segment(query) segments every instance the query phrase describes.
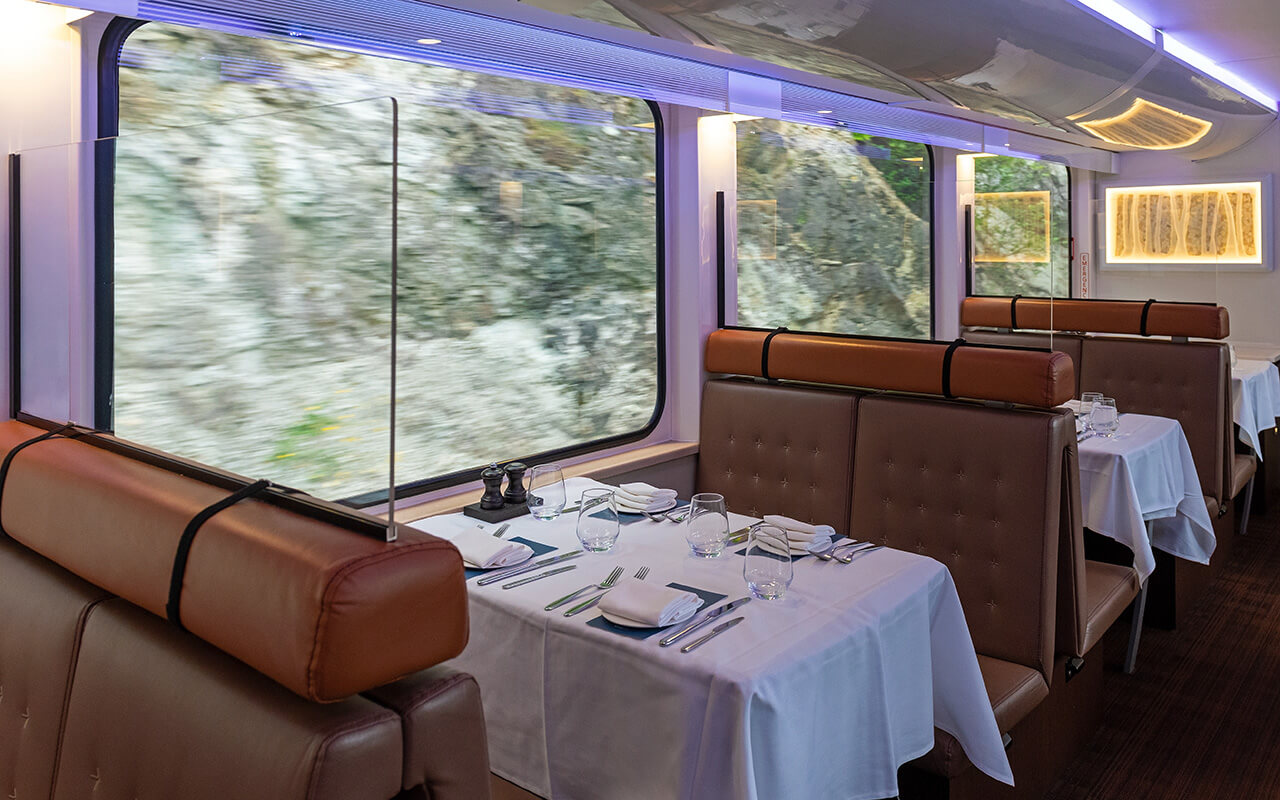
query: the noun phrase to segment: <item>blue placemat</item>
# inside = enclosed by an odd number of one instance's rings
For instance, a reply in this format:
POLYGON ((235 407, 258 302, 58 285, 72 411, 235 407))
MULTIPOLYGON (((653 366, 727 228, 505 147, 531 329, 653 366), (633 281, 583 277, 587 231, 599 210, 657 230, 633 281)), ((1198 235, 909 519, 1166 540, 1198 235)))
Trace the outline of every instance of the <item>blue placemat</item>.
MULTIPOLYGON (((784 560, 788 557, 767 551, 763 551, 763 555, 765 555, 776 560, 784 560)), ((807 557, 812 554, 806 553, 805 554, 793 555, 790 557, 793 562, 801 558, 807 557)), ((838 533, 832 537, 832 541, 834 542, 846 537, 838 533)), ((747 547, 743 547, 742 549, 733 552, 737 555, 745 555, 747 547)))
MULTIPOLYGON (((620 525, 627 525, 647 520, 648 518, 643 513, 632 513, 619 511, 618 514, 620 525)), ((662 512, 652 512, 657 514, 665 513, 669 513, 689 504, 685 500, 677 499, 676 503, 673 507, 662 512)), ((601 511, 590 516, 598 517, 605 512, 601 511)))
MULTIPOLYGON (((530 560, 554 551, 556 548, 552 546, 537 542, 521 537, 514 537, 507 541, 522 543, 528 546, 532 549, 533 553, 530 560)), ((465 568, 465 580, 469 580, 475 577, 496 571, 497 570, 488 570, 465 568)))
MULTIPOLYGON (((616 625, 599 615, 587 622, 588 626, 614 633, 637 640, 645 640, 658 633, 667 630, 666 628, 634 628, 616 625)), ((691 592, 702 598, 704 603, 699 612, 712 606, 725 599, 726 595, 676 583, 669 583, 668 586, 678 590, 691 592)))

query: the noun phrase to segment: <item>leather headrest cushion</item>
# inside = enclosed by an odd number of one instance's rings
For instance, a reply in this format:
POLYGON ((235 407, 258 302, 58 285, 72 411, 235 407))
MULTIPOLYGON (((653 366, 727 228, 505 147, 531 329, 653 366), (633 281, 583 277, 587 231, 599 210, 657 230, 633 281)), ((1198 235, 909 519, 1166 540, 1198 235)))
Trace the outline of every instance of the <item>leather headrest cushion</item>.
MULTIPOLYGON (((1142 316, 1146 301, 1122 301, 1019 298, 1016 304, 1016 326, 1013 325, 1013 297, 968 297, 962 303, 961 324, 966 326, 1127 334, 1142 334, 1142 316)), ((1223 339, 1229 335, 1229 316, 1226 308, 1212 304, 1176 303, 1150 303, 1146 316, 1146 335, 1223 339)))
MULTIPOLYGON (((948 345, 939 343, 828 337, 789 333, 772 338, 769 351, 769 378, 927 394, 943 394, 943 366, 948 345)), ((1065 353, 1000 347, 960 346, 953 351, 949 385, 952 396, 1044 407, 1058 406, 1073 397, 1075 389, 1074 365, 1065 353)), ((762 377, 762 349, 767 332, 742 330, 717 330, 708 337, 704 367, 710 372, 762 377)))
MULTIPOLYGON (((307 699, 333 702, 457 656, 468 637, 467 600, 461 556, 450 543, 404 527, 391 545, 257 500, 246 500, 208 519, 193 542, 182 591, 182 621, 187 630, 307 699)), ((53 438, 24 449, 13 461, 3 492, 0 521, 11 537, 83 578, 163 618, 177 542, 191 517, 229 492, 76 440, 53 438)), ((0 423, 0 455, 43 431, 15 422, 0 423)))

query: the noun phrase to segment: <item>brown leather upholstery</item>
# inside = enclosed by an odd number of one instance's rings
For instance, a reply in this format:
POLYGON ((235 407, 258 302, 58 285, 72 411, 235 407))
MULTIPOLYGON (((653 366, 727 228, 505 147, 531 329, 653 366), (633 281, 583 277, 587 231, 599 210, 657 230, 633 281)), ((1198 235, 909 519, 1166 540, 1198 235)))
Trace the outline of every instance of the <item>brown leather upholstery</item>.
POLYGON ((1096 644, 1137 596, 1141 587, 1139 575, 1134 567, 1117 565, 1088 560, 1085 564, 1085 574, 1087 589, 1087 621, 1082 649, 1078 655, 1084 655, 1096 644))
MULTIPOLYGON (((949 345, 942 343, 829 337, 788 333, 772 338, 769 353, 769 374, 775 379, 939 395, 943 394, 942 379, 944 357, 949 345)), ((960 347, 953 353, 950 386, 954 396, 1046 407, 1056 406, 1073 397, 1076 383, 1071 360, 1060 353, 981 347, 960 347)), ((708 372, 763 377, 762 352, 767 332, 740 330, 717 330, 708 337, 704 363, 708 372)))
POLYGON ((810 523, 831 525, 840 533, 847 533, 852 462, 854 420, 858 395, 849 392, 787 386, 769 386, 741 380, 717 380, 706 383, 703 393, 697 484, 698 491, 723 493, 730 510, 747 515, 782 514, 810 523))
MULTIPOLYGON (((1020 298, 1016 306, 1018 329, 1053 330, 1122 334, 1142 334, 1141 320, 1145 301, 1127 301, 1020 298)), ((1230 334, 1228 309, 1212 304, 1164 303, 1156 302, 1151 305, 1147 317, 1147 335, 1224 339, 1230 334)), ((968 297, 961 304, 961 325, 1003 328, 1012 328, 1011 297, 968 297)))
POLYGON ((1078 397, 1081 391, 1079 384, 1081 361, 1082 336, 1078 334, 1064 333, 1047 334, 1018 332, 1014 333, 985 330, 966 330, 963 335, 964 340, 971 342, 1009 346, 1036 347, 1066 353, 1071 359, 1076 377, 1076 384, 1074 388, 1074 396, 1078 397))
POLYGON ((1257 471, 1257 461, 1254 455, 1235 453, 1232 459, 1232 466, 1230 496, 1232 499, 1241 493, 1257 471))
POLYGON ((1204 494, 1222 501, 1230 497, 1224 494, 1229 488, 1233 449, 1230 415, 1230 367, 1227 346, 1220 343, 1167 341, 1110 337, 1089 337, 1083 343, 1080 385, 1084 390, 1101 392, 1116 399, 1118 410, 1172 418, 1180 423, 1188 441, 1204 494))
POLYGON ((480 689, 473 677, 445 665, 441 665, 369 692, 365 696, 396 713, 401 719, 405 745, 403 786, 407 791, 423 786, 430 800, 486 800, 490 797, 488 752, 484 716, 476 711, 481 708, 480 689))
MULTIPOLYGON (((1040 672, 1019 665, 979 655, 978 662, 1000 732, 1007 733, 1049 695, 1049 688, 1040 672)), ((960 774, 971 765, 959 743, 952 735, 939 729, 935 729, 935 745, 929 753, 911 763, 916 766, 950 778, 960 774)))
MULTIPOLYGON (((205 523, 192 547, 182 595, 182 621, 188 630, 301 695, 317 701, 336 701, 449 659, 462 651, 468 636, 466 595, 460 554, 448 542, 405 528, 396 544, 387 544, 251 499, 223 511, 205 523)), ((226 496, 225 491, 78 441, 54 438, 24 449, 11 464, 2 511, 3 528, 15 539, 94 584, 163 617, 176 544, 189 520, 205 507, 226 496)), ((0 454, 43 431, 21 423, 0 423, 0 454)))
POLYGON ((403 747, 399 718, 391 711, 359 697, 328 705, 305 702, 233 659, 188 635, 176 635, 172 626, 115 598, 95 606, 85 627, 67 713, 53 800, 131 800, 154 797, 212 800, 243 798, 318 800, 387 800, 401 791, 403 747))
POLYGON ((977 653, 1036 670, 1048 684, 1053 666, 1063 449, 1074 441, 1074 427, 1065 414, 998 409, 903 397, 864 397, 859 404, 855 439, 851 535, 934 557, 947 567, 955 581, 977 653))
POLYGON ((108 596, 13 542, 0 539, 0 798, 48 798, 51 792, 64 708, 84 620, 89 610, 108 596))

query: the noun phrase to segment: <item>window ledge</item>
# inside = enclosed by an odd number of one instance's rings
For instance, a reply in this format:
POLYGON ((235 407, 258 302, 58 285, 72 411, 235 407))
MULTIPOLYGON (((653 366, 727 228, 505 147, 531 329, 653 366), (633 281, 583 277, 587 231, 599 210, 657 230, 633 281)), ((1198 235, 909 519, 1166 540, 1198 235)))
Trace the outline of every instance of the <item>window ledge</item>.
MULTIPOLYGON (((625 452, 588 460, 564 467, 564 477, 587 477, 603 479, 635 470, 697 454, 699 450, 698 442, 667 442, 629 450, 625 452)), ((477 482, 461 487, 457 493, 410 506, 397 509, 396 520, 403 523, 412 522, 432 516, 457 512, 478 498, 476 494, 481 485, 477 482)))

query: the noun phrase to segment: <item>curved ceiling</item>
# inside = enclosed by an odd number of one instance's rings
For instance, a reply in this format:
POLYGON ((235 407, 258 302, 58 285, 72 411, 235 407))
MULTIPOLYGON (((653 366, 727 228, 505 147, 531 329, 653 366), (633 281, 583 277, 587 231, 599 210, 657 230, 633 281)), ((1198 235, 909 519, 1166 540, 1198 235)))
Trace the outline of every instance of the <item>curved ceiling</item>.
POLYGON ((1067 0, 684 0, 525 0, 527 5, 683 41, 901 96, 904 102, 943 105, 1088 137, 1103 147, 1174 150, 1199 159, 1224 153, 1250 140, 1275 119, 1275 111, 1171 58, 1147 41, 1113 25, 1067 0))

